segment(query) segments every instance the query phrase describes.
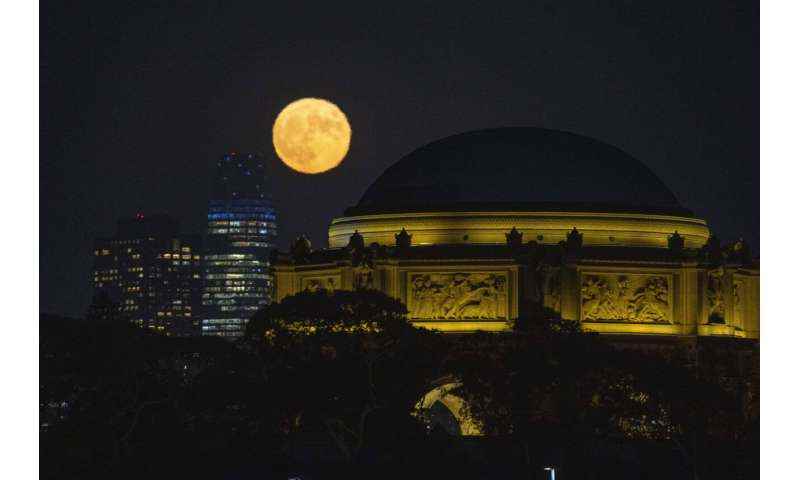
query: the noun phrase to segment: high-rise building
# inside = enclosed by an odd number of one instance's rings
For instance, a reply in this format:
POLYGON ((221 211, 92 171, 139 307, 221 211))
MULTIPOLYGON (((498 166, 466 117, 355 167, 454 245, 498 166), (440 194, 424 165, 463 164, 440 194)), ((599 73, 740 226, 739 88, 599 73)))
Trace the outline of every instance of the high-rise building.
POLYGON ((114 237, 95 240, 93 276, 94 299, 102 298, 121 316, 140 326, 171 336, 187 336, 196 335, 200 333, 201 312, 202 277, 201 238, 197 235, 183 235, 179 233, 179 222, 168 215, 145 216, 139 213, 133 218, 120 219, 114 237))
POLYGON ((259 155, 230 153, 223 156, 218 162, 208 208, 208 225, 205 255, 205 282, 203 297, 204 318, 202 324, 202 334, 228 337, 242 336, 247 322, 258 309, 272 300, 273 292, 273 276, 270 268, 269 255, 276 238, 276 214, 266 188, 265 166, 263 158, 259 155))

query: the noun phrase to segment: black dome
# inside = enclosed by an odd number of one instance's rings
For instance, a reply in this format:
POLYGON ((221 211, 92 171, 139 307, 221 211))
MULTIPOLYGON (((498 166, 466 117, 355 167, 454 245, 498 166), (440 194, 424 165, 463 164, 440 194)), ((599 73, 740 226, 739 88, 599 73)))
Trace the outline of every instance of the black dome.
POLYGON ((513 127, 467 132, 442 139, 417 149, 387 169, 367 190, 356 207, 349 209, 346 215, 406 210, 512 209, 600 210, 647 211, 681 214, 687 213, 660 179, 643 164, 619 149, 594 139, 566 132, 527 127, 513 127))

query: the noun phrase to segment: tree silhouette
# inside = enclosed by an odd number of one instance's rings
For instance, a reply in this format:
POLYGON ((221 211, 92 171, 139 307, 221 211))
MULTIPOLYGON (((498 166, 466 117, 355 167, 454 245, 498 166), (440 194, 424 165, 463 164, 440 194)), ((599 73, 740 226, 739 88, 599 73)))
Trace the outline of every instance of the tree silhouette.
POLYGON ((247 333, 248 342, 261 358, 263 378, 273 396, 271 404, 282 412, 284 432, 325 431, 343 456, 350 461, 357 460, 366 447, 376 448, 416 429, 411 413, 416 403, 429 389, 430 380, 437 375, 443 344, 439 334, 412 326, 405 318, 406 309, 399 301, 373 290, 305 292, 289 297, 258 312, 249 323, 247 333))
MULTIPOLYGON (((731 354, 717 345, 706 345, 708 362, 687 365, 684 348, 672 346, 663 351, 649 352, 636 348, 618 349, 602 337, 582 331, 577 323, 556 318, 529 322, 525 331, 511 335, 478 333, 461 340, 461 348, 450 355, 447 367, 462 382, 456 393, 466 400, 466 414, 479 423, 486 434, 514 438, 526 452, 546 452, 566 467, 567 474, 580 478, 595 467, 585 456, 594 446, 622 442, 639 445, 670 445, 682 455, 687 470, 693 471, 698 478, 718 478, 711 471, 721 465, 731 465, 731 461, 723 458, 752 446, 756 418, 744 416, 742 403, 736 401, 737 392, 749 391, 752 405, 753 387, 744 390, 741 385, 724 385, 732 382, 732 373, 709 372, 716 366, 731 366, 731 354)), ((741 353, 743 345, 731 343, 733 349, 741 353)), ((737 473, 730 467, 721 478, 737 473)), ((751 377, 748 386, 757 367, 744 373, 751 377)), ((743 457, 753 458, 751 451, 743 457)), ((537 459, 528 457, 529 464, 537 459)))

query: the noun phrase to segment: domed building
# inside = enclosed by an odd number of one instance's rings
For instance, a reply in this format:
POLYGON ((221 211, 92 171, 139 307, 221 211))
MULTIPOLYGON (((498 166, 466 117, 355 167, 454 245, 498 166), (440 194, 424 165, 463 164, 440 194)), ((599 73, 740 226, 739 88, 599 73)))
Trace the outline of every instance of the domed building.
POLYGON ((504 331, 536 315, 552 315, 580 321, 587 330, 619 335, 759 337, 759 271, 744 242, 722 247, 702 219, 680 204, 666 185, 642 163, 613 146, 573 133, 535 128, 504 128, 464 133, 439 140, 413 151, 386 170, 366 191, 359 202, 331 221, 327 248, 314 250, 305 238, 297 239, 290 252, 278 254, 275 268, 278 299, 305 290, 375 288, 403 301, 414 324, 447 332, 504 331))

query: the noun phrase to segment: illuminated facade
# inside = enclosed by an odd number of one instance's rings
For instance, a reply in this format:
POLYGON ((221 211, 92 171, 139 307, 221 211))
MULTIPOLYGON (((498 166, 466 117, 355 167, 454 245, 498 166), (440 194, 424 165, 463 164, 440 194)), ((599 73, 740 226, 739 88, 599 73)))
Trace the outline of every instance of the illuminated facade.
POLYGON ((170 336, 190 336, 199 334, 201 318, 200 312, 202 284, 201 253, 201 241, 199 236, 181 235, 177 221, 165 215, 146 216, 139 214, 135 218, 119 220, 115 237, 95 240, 92 280, 95 298, 106 298, 111 301, 117 313, 139 326, 170 336))
POLYGON ((306 239, 299 239, 289 252, 281 254, 276 268, 277 300, 302 290, 376 288, 406 303, 413 324, 449 332, 508 331, 517 323, 542 314, 580 321, 586 329, 621 337, 685 339, 712 336, 758 339, 759 335, 759 268, 743 241, 723 246, 711 235, 707 223, 679 204, 670 190, 645 165, 614 147, 583 136, 535 128, 510 128, 463 133, 419 148, 386 170, 368 189, 358 204, 330 223, 327 248, 314 250, 306 239))
POLYGON ((204 318, 202 324, 202 334, 229 337, 241 336, 248 320, 261 306, 271 301, 274 287, 270 269, 269 254, 274 245, 276 234, 276 214, 265 188, 265 171, 263 159, 257 155, 232 153, 223 156, 218 162, 212 196, 209 202, 203 297, 204 318))

